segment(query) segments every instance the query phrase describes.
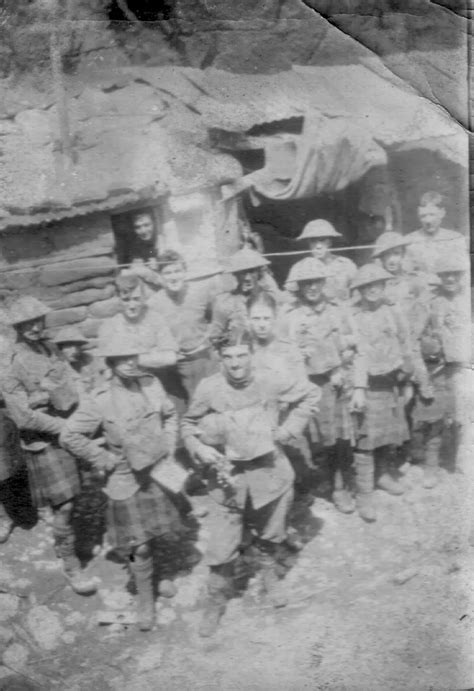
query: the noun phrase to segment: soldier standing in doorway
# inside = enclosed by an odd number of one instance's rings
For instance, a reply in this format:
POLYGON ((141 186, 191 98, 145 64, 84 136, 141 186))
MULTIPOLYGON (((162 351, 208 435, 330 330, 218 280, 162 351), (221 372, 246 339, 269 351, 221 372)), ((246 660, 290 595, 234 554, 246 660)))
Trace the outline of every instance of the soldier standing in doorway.
MULTIPOLYGON (((308 222, 297 240, 306 243, 312 256, 324 264, 326 271, 325 293, 329 299, 348 300, 350 296, 350 284, 356 272, 357 268, 353 261, 345 257, 332 253, 331 248, 334 239, 342 237, 328 221, 323 219, 319 219, 308 222)), ((285 285, 285 289, 294 295, 298 292, 296 286, 289 278, 285 285)))

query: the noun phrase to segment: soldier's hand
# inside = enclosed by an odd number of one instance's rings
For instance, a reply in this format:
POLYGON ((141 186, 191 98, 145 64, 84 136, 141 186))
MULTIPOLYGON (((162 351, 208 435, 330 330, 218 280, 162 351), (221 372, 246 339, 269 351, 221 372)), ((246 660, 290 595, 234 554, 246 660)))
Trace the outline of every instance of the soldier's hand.
POLYGON ((105 473, 114 469, 117 463, 117 459, 110 453, 104 450, 105 451, 101 454, 96 463, 96 466, 99 472, 105 473))
POLYGON ((356 388, 353 393, 350 405, 351 412, 360 413, 364 411, 366 403, 365 394, 365 390, 360 388, 356 388))
POLYGON ((291 440, 291 436, 287 430, 283 427, 279 427, 276 431, 275 436, 275 441, 281 444, 286 444, 291 440))
POLYGON ((331 385, 335 388, 341 388, 343 384, 343 379, 342 372, 339 370, 332 372, 330 376, 331 385))
POLYGON ((217 450, 210 446, 201 442, 196 445, 195 451, 195 455, 198 460, 202 463, 206 465, 212 465, 217 464, 222 461, 223 457, 217 450))
POLYGON ((39 390, 32 393, 29 397, 28 401, 31 408, 36 408, 46 406, 49 404, 49 392, 39 390))
POLYGON ((403 390, 403 394, 404 404, 408 405, 413 398, 414 394, 414 389, 413 384, 409 383, 404 386, 403 390))

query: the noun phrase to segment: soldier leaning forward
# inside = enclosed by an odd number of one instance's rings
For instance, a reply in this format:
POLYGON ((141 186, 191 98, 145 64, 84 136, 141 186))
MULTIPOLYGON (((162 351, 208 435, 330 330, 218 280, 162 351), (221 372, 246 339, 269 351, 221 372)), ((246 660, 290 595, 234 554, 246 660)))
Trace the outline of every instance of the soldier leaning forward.
POLYGON ((75 541, 71 520, 74 499, 80 492, 80 481, 75 459, 66 451, 59 446, 58 437, 64 425, 64 418, 77 403, 77 394, 70 378, 70 369, 66 361, 61 358, 55 346, 44 338, 44 317, 50 310, 34 297, 22 296, 13 301, 9 308, 11 323, 18 334, 9 370, 2 383, 2 391, 8 414, 20 431, 21 444, 26 458, 32 502, 38 507, 50 505, 53 511, 53 531, 57 554, 63 561, 64 573, 74 590, 82 595, 95 590, 94 582, 86 578, 81 569, 75 553, 75 541))
POLYGON ((364 520, 371 521, 376 519, 373 497, 375 469, 378 473, 377 486, 392 494, 403 494, 403 488, 396 476, 393 450, 408 440, 409 436, 404 407, 405 403, 404 388, 412 380, 414 373, 412 345, 408 333, 408 327, 397 309, 392 305, 387 304, 384 293, 385 282, 391 277, 385 270, 374 264, 368 264, 359 269, 352 286, 360 292, 360 300, 354 308, 354 323, 357 329, 362 362, 360 379, 353 398, 356 440, 355 461, 357 497, 356 501, 359 514, 364 520))
POLYGON ((421 460, 424 464, 424 486, 430 489, 438 483, 438 471, 443 436, 451 439, 451 450, 455 457, 463 420, 463 410, 466 406, 466 399, 461 395, 465 369, 470 360, 469 297, 463 280, 468 267, 468 259, 457 255, 448 255, 438 262, 438 274, 441 280, 441 285, 438 290, 439 294, 432 300, 429 313, 420 337, 421 349, 432 386, 432 397, 424 397, 420 391, 416 397, 413 413, 413 453, 415 460, 421 460))
POLYGON ((305 359, 307 373, 311 381, 321 388, 322 395, 317 414, 308 427, 313 452, 324 451, 324 469, 329 476, 335 505, 340 511, 348 513, 356 509, 350 490, 350 468, 351 456, 349 446, 353 439, 353 430, 350 412, 350 402, 353 386, 353 364, 358 355, 355 334, 349 313, 346 308, 328 299, 325 293, 326 267, 318 260, 311 257, 301 261, 290 270, 288 280, 298 287, 298 305, 284 317, 286 331, 299 348, 305 359))
POLYGON ((205 637, 213 634, 224 611, 235 561, 238 555, 244 528, 252 525, 258 536, 258 543, 264 564, 263 575, 264 588, 275 606, 283 606, 286 602, 279 592, 276 568, 276 559, 280 544, 285 541, 287 516, 292 501, 294 474, 281 446, 302 433, 318 402, 320 392, 307 381, 292 382, 284 373, 253 371, 251 357, 251 336, 246 332, 230 332, 218 347, 223 371, 203 380, 198 386, 182 423, 182 433, 186 447, 196 461, 209 466, 214 472, 210 473, 209 486, 213 502, 211 510, 211 531, 207 556, 211 571, 208 583, 208 602, 199 633, 205 637))
POLYGON ((178 513, 172 502, 153 477, 153 472, 164 463, 171 461, 175 451, 177 432, 177 418, 175 408, 157 379, 143 373, 138 364, 139 357, 145 350, 130 337, 124 337, 119 341, 115 340, 103 343, 100 351, 112 373, 110 381, 81 402, 79 408, 68 420, 61 434, 61 443, 72 453, 88 462, 106 477, 104 491, 108 498, 106 517, 109 542, 121 555, 129 559, 134 575, 138 593, 137 604, 138 626, 144 631, 152 628, 154 623, 153 566, 150 543, 154 539, 173 534, 179 527, 178 513), (90 437, 99 430, 105 438, 105 448, 99 447, 90 437))

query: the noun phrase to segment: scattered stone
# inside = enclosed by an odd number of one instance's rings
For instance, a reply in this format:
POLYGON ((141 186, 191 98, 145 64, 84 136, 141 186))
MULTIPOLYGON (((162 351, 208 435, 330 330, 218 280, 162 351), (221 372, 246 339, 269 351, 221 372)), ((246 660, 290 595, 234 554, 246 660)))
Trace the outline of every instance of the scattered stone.
POLYGON ((160 644, 151 644, 137 659, 137 673, 142 673, 150 671, 157 668, 161 665, 162 657, 162 649, 160 644))
POLYGON ((446 573, 449 574, 456 573, 460 571, 462 567, 461 566, 458 562, 452 562, 448 567, 446 573))
POLYGON ((98 593, 107 609, 114 610, 124 610, 129 608, 133 603, 133 598, 123 589, 108 589, 100 588, 98 593))
POLYGON ((74 625, 83 623, 85 620, 85 616, 81 613, 77 611, 74 611, 67 615, 64 620, 66 625, 69 626, 74 626, 74 625))
POLYGON ((31 609, 27 617, 27 624, 28 628, 36 642, 43 650, 53 650, 59 645, 64 631, 58 615, 46 606, 40 605, 31 609))
POLYGON ((172 622, 177 618, 176 614, 174 610, 170 608, 164 608, 159 611, 158 617, 158 623, 164 625, 170 624, 172 622))
POLYGON ((70 645, 68 644, 72 644, 76 641, 77 635, 74 631, 68 631, 63 634, 61 638, 64 643, 70 645))
POLYGON ((0 645, 5 646, 7 646, 13 639, 14 635, 11 629, 8 628, 3 626, 0 626, 0 645))
POLYGON ((18 643, 12 643, 5 651, 2 657, 2 661, 5 666, 10 667, 15 670, 20 669, 25 666, 28 658, 28 651, 26 647, 18 643))
POLYGON ((397 573, 393 578, 393 582, 398 585, 401 585, 407 582, 413 578, 418 574, 418 569, 414 568, 408 568, 404 570, 397 573))
POLYGON ((6 621, 11 618, 17 613, 19 605, 19 600, 17 596, 12 594, 6 593, 0 593, 0 621, 6 621))

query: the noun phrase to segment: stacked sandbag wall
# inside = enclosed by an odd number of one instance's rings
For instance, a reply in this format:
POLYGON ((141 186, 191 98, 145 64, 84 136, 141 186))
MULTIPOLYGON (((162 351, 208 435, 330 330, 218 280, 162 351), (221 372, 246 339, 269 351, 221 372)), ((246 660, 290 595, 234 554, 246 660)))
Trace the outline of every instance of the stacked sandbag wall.
POLYGON ((10 298, 19 293, 34 295, 54 310, 45 319, 50 336, 65 325, 75 325, 90 342, 91 347, 95 346, 99 326, 103 320, 117 313, 119 305, 114 286, 117 264, 113 255, 114 241, 108 214, 94 214, 80 219, 69 219, 52 224, 45 228, 32 227, 20 231, 0 234, 0 250, 4 259, 0 267, 0 295, 8 303, 10 298), (18 261, 4 262, 13 256, 18 261), (53 251, 41 253, 42 247, 53 251))

